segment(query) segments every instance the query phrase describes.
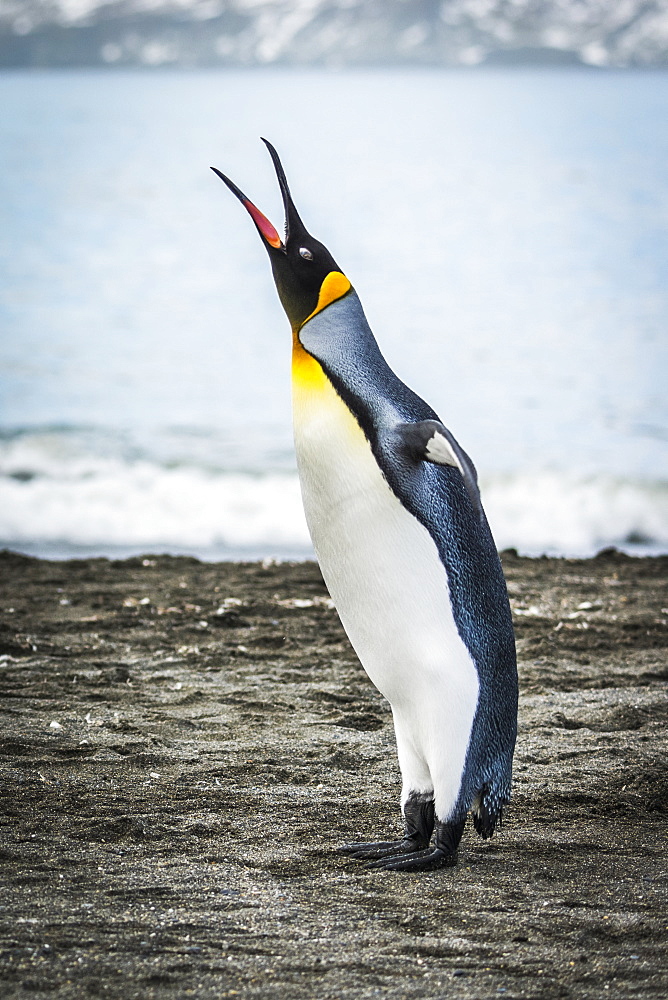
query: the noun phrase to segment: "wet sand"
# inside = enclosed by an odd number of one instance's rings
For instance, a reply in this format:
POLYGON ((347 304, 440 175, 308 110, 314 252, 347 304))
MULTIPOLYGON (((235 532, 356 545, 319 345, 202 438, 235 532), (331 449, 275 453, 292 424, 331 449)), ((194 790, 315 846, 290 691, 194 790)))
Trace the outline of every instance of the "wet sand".
POLYGON ((0 967, 3 997, 252 998, 666 998, 668 863, 666 820, 668 559, 633 559, 611 552, 587 561, 525 559, 503 554, 518 639, 521 697, 513 799, 500 835, 485 843, 467 826, 456 868, 418 875, 371 872, 334 851, 344 840, 395 835, 399 830, 399 780, 389 708, 365 676, 348 644, 315 564, 204 564, 193 559, 150 556, 118 562, 97 559, 52 563, 6 553, 0 556, 1 795, 0 967))

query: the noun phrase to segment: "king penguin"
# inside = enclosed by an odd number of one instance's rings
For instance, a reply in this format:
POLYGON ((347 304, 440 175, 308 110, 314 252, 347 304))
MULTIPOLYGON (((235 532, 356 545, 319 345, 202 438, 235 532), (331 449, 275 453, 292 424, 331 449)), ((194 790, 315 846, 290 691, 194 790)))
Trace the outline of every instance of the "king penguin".
POLYGON ((321 571, 344 628, 368 676, 391 705, 402 781, 401 805, 406 830, 399 840, 345 844, 340 850, 378 869, 418 872, 453 864, 469 811, 480 836, 491 837, 509 798, 517 721, 517 675, 513 626, 502 568, 482 506, 474 464, 428 404, 404 384, 388 366, 369 327, 358 295, 325 246, 310 235, 296 210, 278 153, 264 140, 273 161, 285 209, 285 238, 227 176, 212 168, 247 209, 268 252, 277 291, 292 328, 292 375, 294 438, 306 518, 321 571))

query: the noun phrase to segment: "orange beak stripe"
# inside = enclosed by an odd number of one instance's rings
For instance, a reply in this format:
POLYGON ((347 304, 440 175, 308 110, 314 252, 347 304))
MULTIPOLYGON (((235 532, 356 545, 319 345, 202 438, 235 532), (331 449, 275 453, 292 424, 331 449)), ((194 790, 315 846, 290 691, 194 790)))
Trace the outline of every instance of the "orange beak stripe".
POLYGON ((279 234, 267 218, 248 200, 244 198, 243 202, 244 206, 250 214, 265 240, 272 246, 276 248, 281 248, 283 244, 279 234))

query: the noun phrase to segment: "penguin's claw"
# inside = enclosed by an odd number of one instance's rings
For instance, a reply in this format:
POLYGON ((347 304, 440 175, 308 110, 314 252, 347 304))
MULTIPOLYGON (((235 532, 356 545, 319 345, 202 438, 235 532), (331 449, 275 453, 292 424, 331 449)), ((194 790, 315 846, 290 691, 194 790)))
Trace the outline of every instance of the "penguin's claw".
POLYGON ((372 860, 381 859, 391 856, 404 855, 413 853, 418 849, 418 845, 415 841, 407 840, 399 841, 359 843, 344 844, 336 850, 340 853, 346 854, 357 860, 372 860))
POLYGON ((413 872, 432 870, 444 867, 450 867, 456 865, 456 855, 447 853, 440 848, 434 847, 415 852, 388 858, 383 858, 369 863, 364 867, 368 870, 400 871, 413 872))

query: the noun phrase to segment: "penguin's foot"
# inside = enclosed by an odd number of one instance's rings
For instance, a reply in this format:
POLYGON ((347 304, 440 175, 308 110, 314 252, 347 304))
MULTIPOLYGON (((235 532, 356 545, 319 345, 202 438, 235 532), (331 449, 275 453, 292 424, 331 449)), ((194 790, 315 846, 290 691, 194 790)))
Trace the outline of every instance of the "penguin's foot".
POLYGON ((376 860, 372 860, 366 865, 367 869, 371 869, 391 871, 425 871, 445 867, 450 867, 456 864, 458 846, 465 826, 466 817, 445 822, 437 821, 435 825, 435 835, 433 847, 425 845, 420 849, 405 853, 382 856, 376 860))
POLYGON ((425 849, 389 858, 384 858, 368 863, 365 867, 369 870, 403 871, 412 872, 433 870, 444 867, 450 867, 456 865, 456 854, 446 853, 443 849, 436 847, 430 847, 425 849))
POLYGON ((383 842, 362 842, 345 844, 337 849, 339 853, 347 854, 358 860, 380 859, 385 857, 413 853, 423 848, 425 844, 413 839, 405 839, 400 840, 383 842))
POLYGON ((350 855, 359 860, 373 860, 416 853, 428 847, 434 827, 434 808, 433 793, 426 793, 411 792, 408 797, 404 806, 405 830, 402 840, 375 842, 363 842, 346 844, 338 848, 339 852, 350 855))

